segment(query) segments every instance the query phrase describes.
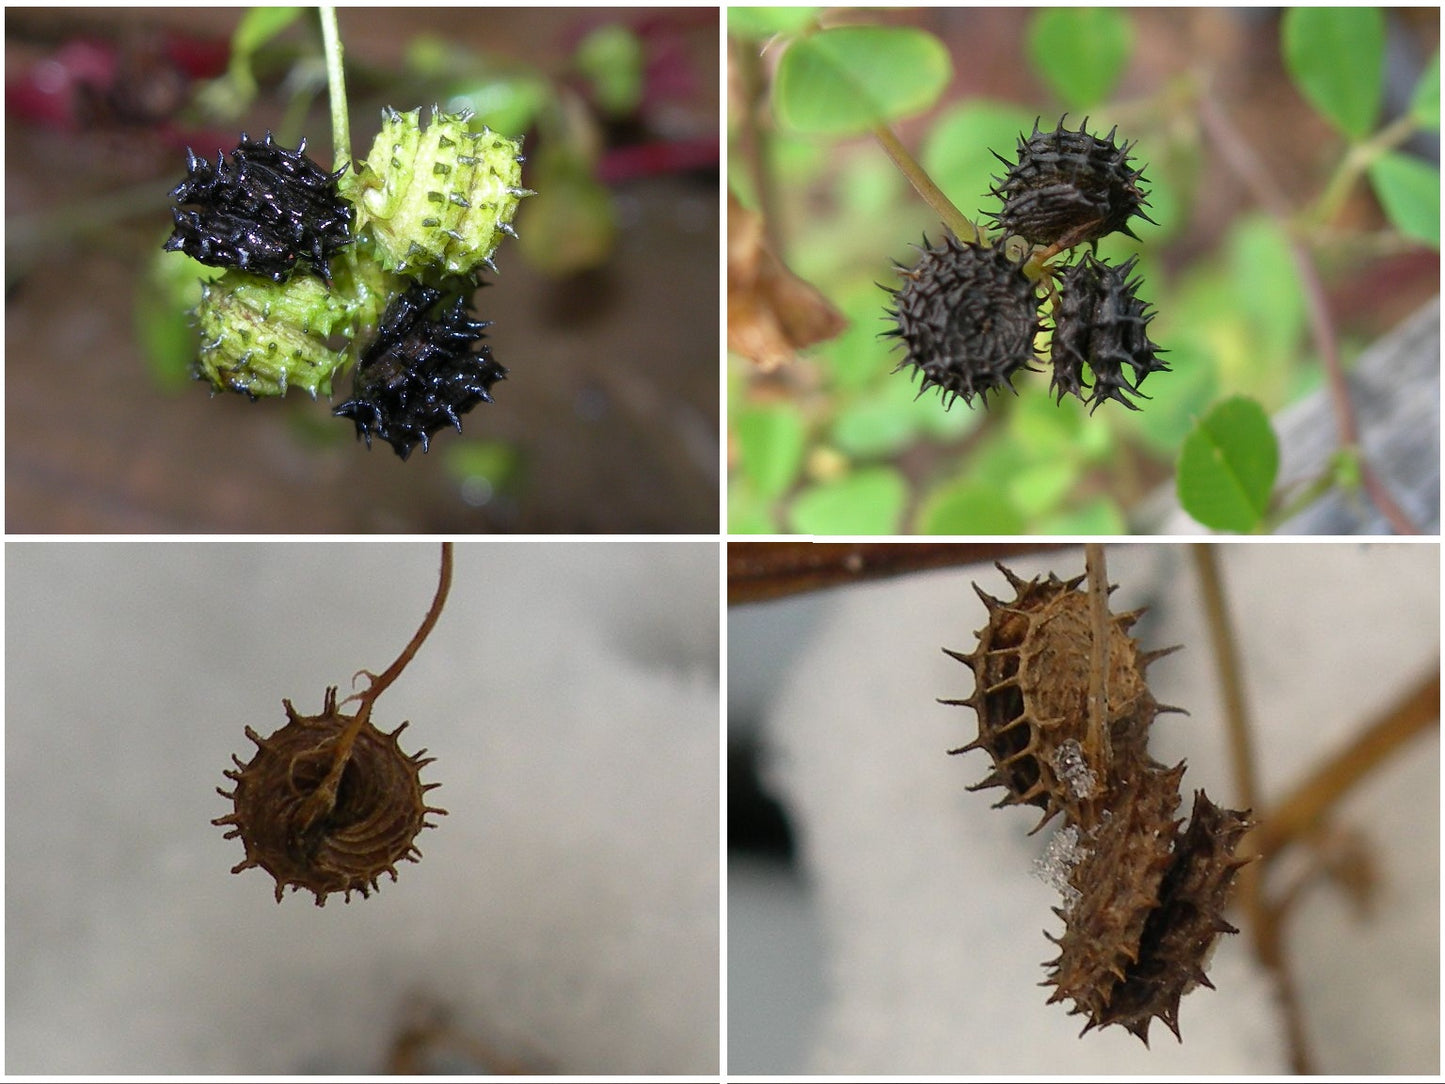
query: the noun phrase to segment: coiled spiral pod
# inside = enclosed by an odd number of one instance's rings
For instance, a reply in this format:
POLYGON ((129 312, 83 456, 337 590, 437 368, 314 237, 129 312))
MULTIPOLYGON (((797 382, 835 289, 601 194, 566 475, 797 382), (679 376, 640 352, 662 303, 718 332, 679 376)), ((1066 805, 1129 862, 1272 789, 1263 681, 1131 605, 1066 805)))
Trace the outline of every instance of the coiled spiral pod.
POLYGON ((1012 392, 1012 378, 1021 368, 1033 371, 1034 339, 1040 330, 1039 303, 1033 284, 1002 248, 960 241, 950 233, 936 249, 924 238, 920 259, 911 269, 894 263, 904 282, 897 290, 891 290, 895 307, 885 311, 897 326, 881 334, 899 339, 907 352, 895 372, 911 365, 920 378, 919 395, 937 386, 946 407, 959 397, 969 406, 976 395, 986 403, 987 393, 1007 386, 1012 392))
POLYGON ((1169 371, 1169 366, 1159 358, 1160 348, 1148 338, 1148 326, 1155 316, 1136 294, 1141 279, 1128 280, 1138 257, 1132 257, 1116 268, 1088 254, 1067 270, 1062 278, 1051 346, 1052 388, 1060 402, 1065 394, 1072 394, 1089 403, 1091 412, 1110 398, 1133 410, 1140 409, 1128 396, 1147 398, 1138 387, 1153 372, 1169 371), (1095 380, 1091 388, 1084 382, 1083 369, 1087 365, 1095 380))
POLYGON ((369 721, 376 698, 399 676, 436 624, 451 586, 452 543, 443 543, 438 587, 429 611, 401 655, 380 676, 361 671, 370 680, 366 690, 347 699, 361 702, 355 715, 340 712, 335 687, 328 687, 320 715, 304 717, 285 699, 287 724, 264 739, 248 725, 244 733, 258 748, 247 764, 234 756, 235 769, 223 772, 235 788, 216 791, 233 802, 233 811, 211 822, 228 829, 225 839, 241 838, 246 856, 231 872, 261 867, 275 879, 275 898, 280 903, 286 886, 313 892, 317 906, 324 906, 328 894, 340 892, 349 903, 352 891, 368 897, 383 873, 397 879, 397 863, 421 858, 414 840, 423 828, 435 827, 426 816, 447 811, 426 804, 426 793, 440 784, 421 784, 419 771, 434 759, 402 752, 398 739, 407 723, 386 734, 369 721))
POLYGON ((219 150, 215 165, 188 150, 188 176, 172 191, 174 230, 164 245, 165 251, 181 251, 206 265, 241 270, 282 282, 289 278, 300 261, 330 285, 329 260, 351 240, 352 205, 340 196, 337 184, 346 167, 328 174, 305 154, 305 138, 294 152, 278 145, 269 131, 263 141, 251 141, 245 133, 229 158, 219 150))
POLYGON ((458 297, 434 316, 430 315, 442 297, 442 291, 417 284, 393 300, 386 310, 376 337, 355 367, 353 396, 334 409, 335 416, 352 418, 359 436, 370 446, 373 435, 390 443, 404 461, 418 443, 427 453, 431 434, 449 426, 461 432, 461 416, 481 402, 492 402, 490 388, 508 372, 493 360, 489 346, 483 344, 474 353, 471 347, 480 341, 489 322, 469 319, 464 298, 458 297))
POLYGON ((1149 203, 1139 184, 1144 183, 1143 170, 1129 167, 1130 142, 1118 147, 1114 142, 1117 126, 1103 139, 1087 133, 1087 117, 1077 132, 1065 129, 1063 117, 1054 131, 1040 131, 1037 119, 1030 137, 1019 136, 1016 163, 992 152, 1008 169, 1004 179, 996 179, 992 194, 1003 200, 1003 210, 989 213, 1006 236, 1020 236, 1031 244, 1065 249, 1118 232, 1134 237, 1129 221, 1135 217, 1152 222, 1143 209, 1149 203))
POLYGON ((424 818, 447 811, 426 805, 425 794, 440 784, 422 784, 418 773, 435 758, 423 758, 425 750, 408 757, 397 742, 407 723, 385 734, 368 721, 338 711, 335 686, 327 689, 321 714, 303 717, 288 700, 283 701, 289 722, 265 739, 248 726, 244 733, 259 747, 251 761, 223 773, 235 783, 234 791, 217 791, 234 802, 234 812, 212 823, 232 827, 226 838, 241 837, 247 853, 232 873, 258 866, 275 877, 278 902, 286 886, 312 891, 321 906, 329 893, 359 892, 365 899, 385 872, 395 881, 398 861, 417 861, 421 854, 413 841, 422 828, 436 827, 424 818))

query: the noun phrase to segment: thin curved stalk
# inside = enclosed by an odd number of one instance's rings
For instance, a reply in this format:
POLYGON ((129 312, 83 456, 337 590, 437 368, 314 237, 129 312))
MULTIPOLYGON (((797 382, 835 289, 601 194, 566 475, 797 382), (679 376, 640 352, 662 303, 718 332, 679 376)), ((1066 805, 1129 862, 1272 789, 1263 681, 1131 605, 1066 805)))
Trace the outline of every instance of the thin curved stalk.
POLYGON ((338 789, 356 739, 367 724, 374 702, 392 684, 414 657, 436 624, 444 607, 451 583, 453 562, 452 542, 442 542, 438 587, 430 607, 420 626, 395 661, 378 676, 364 671, 371 680, 369 686, 361 693, 347 699, 360 700, 360 708, 337 740, 333 753, 332 767, 298 813, 298 821, 304 829, 335 808, 338 789))
POLYGON ((1112 760, 1108 715, 1107 684, 1110 628, 1108 596, 1109 592, 1104 546, 1098 543, 1087 543, 1085 547, 1085 560, 1090 608, 1091 642, 1088 711, 1088 728, 1090 748, 1098 754, 1097 768, 1101 776, 1105 774, 1112 760))
POLYGON ((911 155, 888 125, 881 124, 873 129, 873 134, 882 147, 919 194, 935 211, 946 226, 961 240, 971 239, 976 243, 983 243, 983 235, 975 223, 964 215, 938 187, 924 169, 911 155))

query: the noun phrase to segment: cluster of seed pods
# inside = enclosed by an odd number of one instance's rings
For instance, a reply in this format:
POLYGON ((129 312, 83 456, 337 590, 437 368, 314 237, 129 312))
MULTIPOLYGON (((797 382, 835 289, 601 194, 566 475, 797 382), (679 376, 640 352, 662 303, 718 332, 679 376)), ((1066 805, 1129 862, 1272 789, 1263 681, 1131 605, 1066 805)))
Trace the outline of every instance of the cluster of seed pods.
POLYGON ((978 720, 978 735, 953 753, 984 749, 994 764, 989 776, 970 789, 1003 788, 998 806, 1031 805, 1043 812, 1034 832, 1058 816, 1064 820, 1058 885, 1065 899, 1055 913, 1065 922, 1062 935, 1048 935, 1060 950, 1048 966, 1049 1002, 1068 1000, 1087 1020, 1083 1030, 1119 1024, 1147 1043, 1150 1023, 1157 1016, 1178 1036, 1180 998, 1197 985, 1211 986, 1204 969, 1218 934, 1238 932, 1222 917, 1237 869, 1246 862, 1234 853, 1251 823, 1248 813, 1222 809, 1196 790, 1189 820, 1176 819, 1185 764, 1166 767, 1148 755, 1149 729, 1160 712, 1176 710, 1156 702, 1146 679, 1148 665, 1175 649, 1147 652, 1128 633, 1143 611, 1109 614, 1103 660, 1104 726, 1090 726, 1089 700, 1094 661, 1091 600, 1080 586, 1085 577, 1021 579, 1000 565, 1016 595, 1006 602, 976 588, 990 616, 972 653, 945 651, 972 670, 976 688, 969 698, 942 702, 972 708, 978 720))

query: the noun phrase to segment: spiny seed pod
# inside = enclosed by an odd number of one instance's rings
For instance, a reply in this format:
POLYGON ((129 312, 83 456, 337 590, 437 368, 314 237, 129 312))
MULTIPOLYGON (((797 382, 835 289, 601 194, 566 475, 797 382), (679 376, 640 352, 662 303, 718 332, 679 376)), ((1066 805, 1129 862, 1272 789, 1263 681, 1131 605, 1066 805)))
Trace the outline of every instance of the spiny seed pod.
POLYGON ((1168 871, 1177 824, 1172 817, 1180 801, 1179 786, 1185 769, 1182 763, 1171 769, 1138 770, 1121 786, 1108 816, 1082 841, 1087 855, 1075 866, 1068 881, 1077 893, 1074 904, 1055 912, 1067 922, 1063 936, 1045 935, 1061 949, 1057 958, 1045 965, 1053 969, 1045 984, 1054 986, 1049 1003, 1069 998, 1076 1002, 1073 1012, 1088 1014, 1091 1026, 1102 1024, 1117 985, 1126 981, 1130 968, 1138 963, 1144 930, 1161 899, 1161 886, 1168 871))
POLYGON ((215 281, 204 284, 196 316, 201 335, 201 346, 196 368, 198 378, 208 380, 214 389, 238 392, 252 397, 282 395, 297 386, 312 396, 330 394, 332 374, 346 361, 344 352, 331 349, 324 340, 350 316, 344 297, 308 275, 281 284, 256 275, 232 270, 215 281))
POLYGON ((948 653, 974 669, 976 692, 967 700, 942 702, 972 707, 978 716, 979 737, 954 753, 982 747, 994 758, 994 772, 974 789, 999 785, 1008 792, 999 805, 1031 804, 1045 810, 1044 823, 1061 810, 1066 822, 1039 867, 1064 896, 1062 935, 1045 934, 1060 948, 1043 985, 1054 987, 1048 1002, 1072 1000, 1071 1013, 1087 1017, 1083 1032, 1116 1023, 1147 1043, 1151 1020, 1161 1018, 1177 1037, 1180 998, 1196 985, 1210 985, 1204 970, 1219 933, 1237 932, 1222 916, 1235 875, 1245 860, 1234 855, 1251 822, 1247 813, 1218 809, 1198 790, 1188 828, 1181 833, 1175 818, 1184 763, 1166 769, 1147 755, 1148 729, 1159 712, 1177 710, 1157 704, 1143 677, 1148 664, 1169 651, 1143 653, 1126 633, 1142 611, 1110 616, 1103 682, 1108 742, 1091 742, 1088 701, 1093 655, 1092 613, 1088 596, 1077 588, 1084 578, 1023 581, 999 565, 1018 595, 1005 604, 976 588, 990 617, 973 654, 948 653))
POLYGON ((420 108, 404 114, 388 109, 384 114, 383 125, 365 162, 346 181, 344 189, 357 205, 357 231, 369 227, 386 269, 418 278, 470 274, 483 267, 496 271, 491 258, 502 237, 515 235, 511 223, 521 198, 533 194, 521 186, 520 142, 486 129, 476 134, 467 127, 471 113, 446 114, 434 109, 430 124, 423 131, 420 108))
POLYGON ((365 720, 339 712, 334 687, 327 690, 320 716, 301 716, 288 700, 283 702, 289 723, 264 739, 248 726, 245 735, 259 747, 248 764, 233 756, 237 768, 223 773, 236 784, 233 791, 217 790, 235 803, 233 812, 211 823, 231 827, 225 838, 241 838, 247 855, 231 872, 260 867, 273 876, 278 903, 286 886, 312 891, 319 907, 330 893, 341 892, 348 903, 353 890, 366 898, 384 872, 396 881, 398 861, 415 861, 421 856, 413 841, 422 828, 435 827, 425 817, 447 811, 426 805, 425 793, 440 784, 421 784, 419 770, 434 759, 402 753, 397 739, 407 723, 386 734, 365 720))
POLYGON ((1053 371, 1052 386, 1060 402, 1065 394, 1073 394, 1090 403, 1091 411, 1110 398, 1135 411, 1140 408, 1127 397, 1131 394, 1146 398, 1137 388, 1150 373, 1169 370, 1169 366, 1159 359, 1160 348, 1148 338, 1147 329, 1155 314, 1135 295, 1141 279, 1128 280, 1138 257, 1131 257, 1117 269, 1086 253, 1081 261, 1068 269, 1062 278, 1051 346, 1053 371), (1083 370, 1087 364, 1095 380, 1086 397, 1083 370), (1126 365, 1132 372, 1132 381, 1125 371, 1126 365))
POLYGON ((353 419, 359 436, 370 446, 372 435, 389 442, 404 461, 418 442, 426 453, 431 435, 448 425, 461 432, 460 416, 480 402, 492 402, 490 388, 508 372, 493 360, 487 344, 472 352, 489 322, 472 320, 467 316, 465 298, 457 297, 449 307, 432 316, 443 293, 428 286, 414 285, 389 305, 377 334, 355 370, 353 396, 335 409, 334 415, 353 419))
POLYGON ((1204 971, 1219 935, 1239 931, 1222 917, 1237 871, 1253 859, 1235 857, 1239 842, 1252 825, 1249 813, 1217 808, 1202 791, 1196 791, 1189 825, 1175 841, 1172 860, 1160 885, 1158 906, 1151 913, 1140 939, 1139 956, 1085 1029, 1119 1023, 1147 1044, 1149 1024, 1157 1015, 1179 1040, 1178 1011, 1181 998, 1197 985, 1214 988, 1204 971))
POLYGON ((898 326, 881 334, 899 339, 907 353, 894 372, 911 365, 920 376, 919 396, 932 387, 938 387, 946 408, 958 397, 970 406, 975 395, 986 401, 987 392, 1011 386, 1013 375, 1023 368, 1033 372, 1034 340, 1040 329, 1037 298, 1033 284, 1001 248, 960 241, 949 233, 940 247, 932 248, 925 236, 920 259, 911 269, 895 264, 905 282, 893 294, 895 308, 885 310, 898 326))
POLYGON ((195 371, 197 378, 207 380, 215 391, 235 391, 252 397, 285 395, 290 388, 300 388, 312 396, 331 393, 333 375, 347 360, 346 352, 331 348, 329 336, 353 337, 356 327, 374 326, 390 294, 400 288, 401 281, 370 260, 338 261, 333 289, 311 276, 295 276, 281 283, 234 269, 201 286, 202 296, 194 315, 202 337, 195 371))
POLYGON ((976 690, 968 699, 941 702, 972 707, 978 718, 979 736, 953 754, 984 748, 994 761, 994 771, 971 791, 1001 786, 1008 792, 996 805, 1031 804, 1046 811, 1035 832, 1062 810, 1069 822, 1092 828, 1102 804, 1108 801, 1114 763, 1125 757, 1143 763, 1147 731, 1157 713, 1169 709, 1155 702, 1143 676, 1148 665, 1170 651, 1144 652, 1127 633, 1143 611, 1111 615, 1106 679, 1109 750, 1102 749, 1087 731, 1091 631, 1089 597, 1079 589, 1083 576, 1062 582, 1054 576, 1024 581, 999 564, 1018 596, 1006 603, 974 587, 989 612, 989 623, 977 633, 979 645, 972 654, 944 651, 973 670, 976 690))
POLYGON ((330 285, 329 260, 351 240, 352 206, 338 193, 337 182, 346 168, 328 174, 305 155, 305 139, 294 152, 278 145, 269 131, 263 141, 251 141, 245 133, 229 158, 218 150, 215 166, 188 150, 188 176, 172 191, 174 231, 163 247, 168 251, 180 251, 207 265, 250 272, 280 282, 289 278, 300 260, 330 285))
POLYGON ((989 213, 1006 236, 1020 236, 1033 245, 1056 246, 1062 250, 1118 231, 1134 237, 1128 222, 1134 217, 1153 222, 1142 209, 1149 203, 1140 186, 1143 170, 1129 168, 1129 152, 1134 144, 1115 145, 1116 127, 1103 139, 1087 134, 1087 117, 1077 132, 1065 129, 1063 118, 1053 132, 1041 132, 1036 119, 1033 132, 1026 140, 1020 133, 1016 163, 993 153, 1009 170, 990 192, 1004 201, 1003 211, 989 213))

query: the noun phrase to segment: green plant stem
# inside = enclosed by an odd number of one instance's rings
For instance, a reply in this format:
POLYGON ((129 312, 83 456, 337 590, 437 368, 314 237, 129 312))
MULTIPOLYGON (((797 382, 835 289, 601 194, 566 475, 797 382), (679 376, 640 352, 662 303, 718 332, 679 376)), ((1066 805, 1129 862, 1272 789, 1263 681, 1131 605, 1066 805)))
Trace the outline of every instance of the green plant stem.
POLYGON ((1333 470, 1320 474, 1304 486, 1287 501, 1266 515, 1259 525, 1256 533, 1265 534, 1273 534, 1280 526, 1304 511, 1338 484, 1333 470))
POLYGON ((768 126, 760 121, 766 99, 765 82, 757 49, 750 47, 747 43, 732 41, 730 45, 743 105, 740 112, 739 149, 748 169, 748 175, 762 220, 765 237, 773 252, 782 257, 785 252, 781 226, 777 212, 778 202, 771 161, 771 142, 768 126))
POLYGON ((1310 220, 1320 225, 1333 221, 1356 183, 1374 161, 1406 140, 1417 130, 1418 124, 1410 114, 1406 113, 1377 132, 1367 140, 1354 145, 1342 159, 1309 216, 1310 220))
POLYGON ((322 5, 318 10, 325 52, 333 133, 333 170, 351 161, 349 130, 349 115, 344 76, 344 52, 339 36, 335 5, 322 5))
POLYGON ((971 239, 976 243, 983 243, 983 235, 974 222, 962 214, 906 149, 888 124, 880 124, 873 129, 873 134, 882 147, 919 194, 935 211, 948 229, 960 240, 971 239))

